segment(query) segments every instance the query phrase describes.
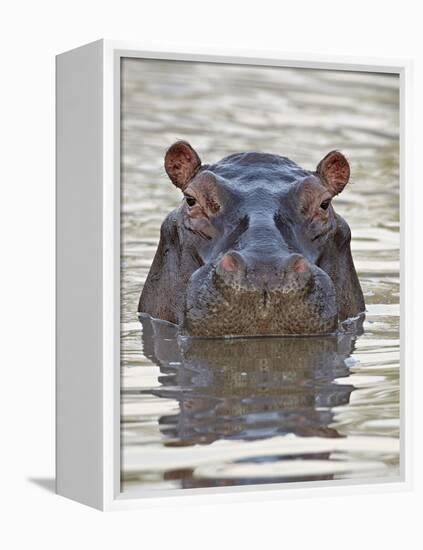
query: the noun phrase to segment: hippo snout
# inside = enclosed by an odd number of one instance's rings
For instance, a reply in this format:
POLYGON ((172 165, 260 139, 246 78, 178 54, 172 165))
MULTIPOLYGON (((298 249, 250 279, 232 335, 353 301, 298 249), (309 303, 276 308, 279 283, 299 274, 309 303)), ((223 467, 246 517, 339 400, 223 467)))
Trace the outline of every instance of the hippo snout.
POLYGON ((283 262, 271 265, 264 263, 250 265, 242 254, 232 252, 224 255, 214 268, 206 265, 193 274, 188 285, 185 311, 181 321, 183 332, 191 336, 214 337, 225 335, 251 336, 258 335, 326 334, 336 331, 338 319, 336 300, 336 292, 330 277, 316 266, 309 264, 300 254, 293 254, 286 257, 283 262))
POLYGON ((287 293, 298 292, 311 287, 310 283, 312 278, 311 267, 301 254, 294 253, 276 256, 273 260, 265 259, 237 251, 228 251, 216 264, 216 275, 222 283, 235 289, 244 288, 254 290, 271 292, 276 290, 287 293))

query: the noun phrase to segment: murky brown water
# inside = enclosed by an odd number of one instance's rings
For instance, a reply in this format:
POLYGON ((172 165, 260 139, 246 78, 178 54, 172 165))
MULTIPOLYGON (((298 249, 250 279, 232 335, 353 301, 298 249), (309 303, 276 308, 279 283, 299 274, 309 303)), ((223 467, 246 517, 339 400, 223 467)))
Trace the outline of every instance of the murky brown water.
POLYGON ((395 76, 327 71, 245 67, 209 64, 127 60, 123 61, 122 244, 121 344, 122 384, 122 491, 129 495, 145 490, 313 480, 388 478, 399 475, 399 82, 395 76), (172 326, 145 320, 143 328, 136 316, 138 298, 157 245, 161 220, 182 200, 163 170, 163 152, 176 139, 188 139, 206 162, 213 162, 229 154, 251 149, 286 155, 305 168, 313 169, 324 154, 337 147, 351 160, 353 182, 335 201, 335 209, 349 221, 353 236, 352 249, 368 309, 363 336, 349 333, 333 338, 202 340, 179 340, 172 326))

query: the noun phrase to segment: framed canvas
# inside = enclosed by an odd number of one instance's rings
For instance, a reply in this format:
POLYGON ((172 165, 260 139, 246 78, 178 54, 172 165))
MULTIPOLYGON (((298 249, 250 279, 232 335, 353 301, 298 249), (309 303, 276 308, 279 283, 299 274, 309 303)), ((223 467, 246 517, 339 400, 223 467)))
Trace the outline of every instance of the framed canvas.
POLYGON ((57 493, 103 510, 173 502, 196 503, 205 499, 237 500, 408 489, 412 481, 411 378, 407 323, 411 292, 411 271, 407 253, 411 226, 409 157, 410 65, 407 61, 333 58, 275 53, 162 51, 130 43, 98 41, 57 56, 57 493))

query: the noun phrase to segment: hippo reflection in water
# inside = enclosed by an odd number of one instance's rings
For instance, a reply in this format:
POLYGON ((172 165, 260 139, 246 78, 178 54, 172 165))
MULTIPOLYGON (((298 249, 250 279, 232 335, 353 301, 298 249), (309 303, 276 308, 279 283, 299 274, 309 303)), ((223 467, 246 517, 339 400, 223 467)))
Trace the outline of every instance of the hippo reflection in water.
POLYGON ((287 158, 272 154, 250 152, 231 155, 212 165, 202 164, 198 155, 188 143, 178 140, 165 154, 165 168, 171 180, 184 194, 184 202, 166 217, 162 225, 159 245, 139 302, 139 312, 179 325, 182 334, 201 337, 312 334, 325 334, 335 332, 338 322, 364 312, 364 300, 351 255, 349 225, 334 210, 331 201, 348 183, 351 169, 342 153, 333 150, 321 160, 315 171, 304 170, 287 158))
POLYGON ((177 327, 141 315, 144 355, 160 367, 159 387, 147 391, 157 396, 177 400, 179 407, 178 413, 161 417, 158 423, 169 444, 182 445, 210 443, 219 439, 233 439, 254 440, 292 433, 298 436, 339 437, 338 432, 331 426, 334 416, 332 408, 347 404, 354 387, 348 383, 342 383, 342 378, 350 375, 345 360, 353 351, 359 330, 314 338, 302 337, 218 339, 177 338, 177 327))

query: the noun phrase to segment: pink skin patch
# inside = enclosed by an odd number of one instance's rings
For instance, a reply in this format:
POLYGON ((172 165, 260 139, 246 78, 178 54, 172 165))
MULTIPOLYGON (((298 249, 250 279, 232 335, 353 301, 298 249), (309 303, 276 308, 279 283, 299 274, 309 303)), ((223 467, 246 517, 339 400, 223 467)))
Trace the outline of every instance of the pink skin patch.
POLYGON ((230 255, 226 255, 221 259, 220 264, 221 268, 228 272, 235 272, 237 269, 237 265, 234 259, 230 255))
POLYGON ((296 261, 293 267, 293 271, 297 273, 303 273, 307 271, 307 267, 305 262, 304 259, 300 259, 296 261))

